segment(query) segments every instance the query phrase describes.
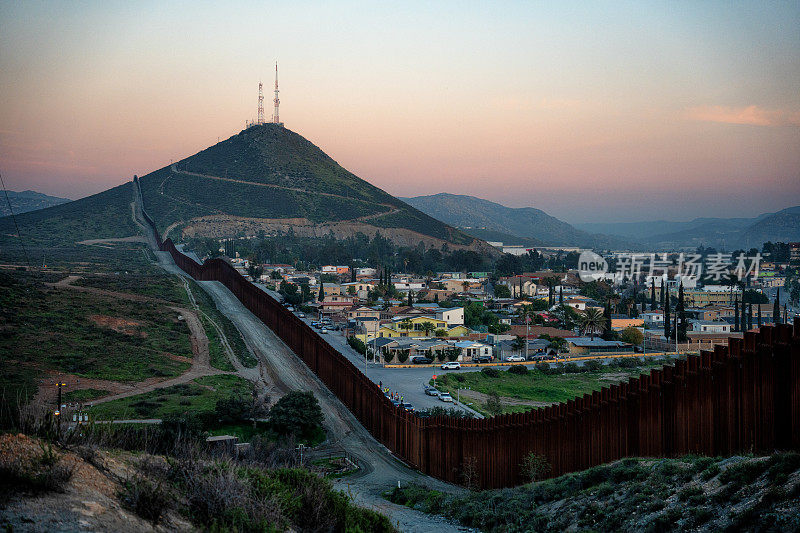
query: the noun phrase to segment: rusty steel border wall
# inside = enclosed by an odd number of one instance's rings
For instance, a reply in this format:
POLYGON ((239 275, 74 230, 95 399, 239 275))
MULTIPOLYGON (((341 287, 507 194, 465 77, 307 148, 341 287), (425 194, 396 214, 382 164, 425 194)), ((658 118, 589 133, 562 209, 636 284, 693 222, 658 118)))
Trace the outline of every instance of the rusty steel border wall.
POLYGON ((220 259, 211 259, 201 265, 177 250, 170 239, 162 242, 154 221, 144 212, 162 251, 169 252, 177 265, 195 279, 220 281, 257 317, 286 343, 378 440, 402 460, 428 475, 461 484, 466 464, 473 471, 481 488, 509 487, 524 482, 520 466, 525 456, 532 452, 546 457, 551 465, 550 475, 555 476, 630 456, 665 457, 692 453, 714 456, 747 452, 758 453, 789 449, 800 450, 800 319, 792 325, 765 326, 730 342, 730 346, 705 351, 643 375, 557 405, 484 419, 470 419, 443 417, 422 418, 394 406, 367 377, 308 326, 269 295, 245 279, 231 265, 220 259))

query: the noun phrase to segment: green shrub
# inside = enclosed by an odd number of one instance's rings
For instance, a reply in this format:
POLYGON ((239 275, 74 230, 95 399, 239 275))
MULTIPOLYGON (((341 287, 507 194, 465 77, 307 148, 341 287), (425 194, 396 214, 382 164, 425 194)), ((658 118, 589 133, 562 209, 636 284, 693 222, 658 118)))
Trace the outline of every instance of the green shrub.
POLYGON ((499 371, 495 368, 492 367, 482 368, 481 373, 487 377, 494 378, 498 378, 500 375, 499 371))
POLYGON ((280 434, 293 434, 299 437, 309 437, 321 426, 323 418, 322 412, 318 402, 312 392, 306 392, 292 391, 276 402, 269 411, 269 421, 273 428, 280 434))
POLYGON ((523 365, 516 365, 511 367, 508 371, 509 373, 519 375, 524 375, 528 374, 528 370, 527 366, 523 365))

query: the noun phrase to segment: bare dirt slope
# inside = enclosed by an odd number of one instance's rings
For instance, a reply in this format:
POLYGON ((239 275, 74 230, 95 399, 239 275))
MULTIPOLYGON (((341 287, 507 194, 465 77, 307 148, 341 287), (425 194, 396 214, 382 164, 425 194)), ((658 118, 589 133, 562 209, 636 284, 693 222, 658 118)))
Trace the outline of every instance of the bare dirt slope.
MULTIPOLYGON (((0 503, 0 526, 15 532, 45 532, 101 531, 116 532, 169 531, 194 531, 193 525, 173 512, 168 513, 164 522, 155 527, 121 506, 118 494, 129 469, 121 455, 97 454, 97 467, 71 452, 64 453, 59 451, 62 463, 73 471, 71 479, 65 483, 62 493, 58 490, 36 494, 17 490, 0 503)), ((28 460, 43 454, 38 441, 24 435, 0 435, 0 464, 28 460)))

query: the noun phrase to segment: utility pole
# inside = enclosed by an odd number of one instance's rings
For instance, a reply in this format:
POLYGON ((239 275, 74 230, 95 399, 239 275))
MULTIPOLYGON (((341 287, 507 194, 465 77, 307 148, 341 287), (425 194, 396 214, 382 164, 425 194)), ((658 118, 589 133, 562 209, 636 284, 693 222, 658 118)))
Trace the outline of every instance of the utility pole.
POLYGON ((62 401, 62 388, 66 386, 66 383, 56 382, 58 395, 57 400, 57 408, 54 414, 57 419, 57 433, 60 438, 61 432, 61 421, 62 415, 61 411, 62 401))

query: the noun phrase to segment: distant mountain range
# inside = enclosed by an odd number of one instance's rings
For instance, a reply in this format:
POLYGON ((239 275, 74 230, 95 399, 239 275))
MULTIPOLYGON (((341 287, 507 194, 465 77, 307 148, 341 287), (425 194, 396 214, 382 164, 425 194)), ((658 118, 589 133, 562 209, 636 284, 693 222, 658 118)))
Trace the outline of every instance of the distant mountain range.
POLYGON ((659 221, 650 221, 630 223, 593 223, 575 224, 578 228, 588 231, 601 232, 638 242, 644 245, 656 248, 690 248, 702 245, 726 249, 760 247, 763 242, 792 242, 800 240, 800 206, 795 206, 773 213, 765 213, 752 218, 699 218, 685 222, 659 221))
POLYGON ((569 246, 642 250, 687 249, 703 245, 729 250, 754 247, 759 248, 765 241, 782 242, 800 241, 800 206, 788 208, 774 213, 767 213, 751 218, 698 218, 687 222, 651 221, 628 223, 588 223, 571 225, 535 208, 510 208, 497 203, 471 196, 441 193, 404 199, 402 200, 426 213, 481 239, 528 246, 569 246))
POLYGON ((607 248, 627 247, 631 244, 628 239, 587 232, 576 228, 536 208, 510 208, 497 203, 471 196, 440 193, 433 195, 403 198, 404 201, 431 216, 457 227, 474 236, 490 240, 500 240, 507 244, 528 244, 520 239, 528 239, 531 245, 607 248))
MULTIPOLYGON (((7 192, 14 214, 18 214, 45 208, 65 203, 71 201, 69 199, 51 196, 31 190, 26 190, 21 192, 11 191, 7 192)), ((5 196, 0 197, 0 217, 11 215, 5 196)))

